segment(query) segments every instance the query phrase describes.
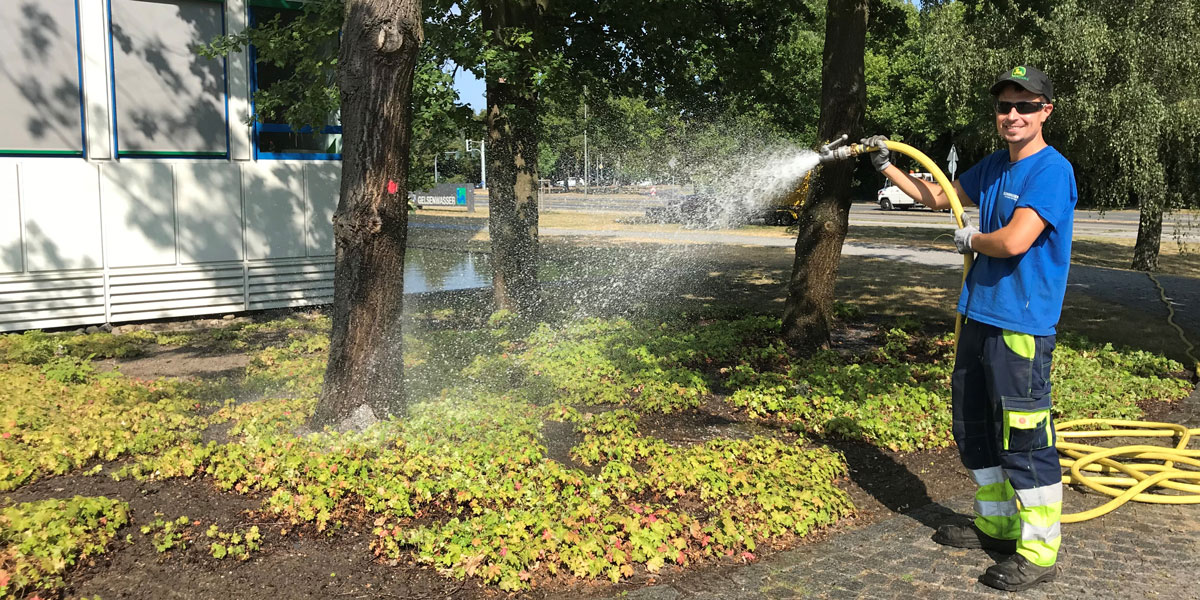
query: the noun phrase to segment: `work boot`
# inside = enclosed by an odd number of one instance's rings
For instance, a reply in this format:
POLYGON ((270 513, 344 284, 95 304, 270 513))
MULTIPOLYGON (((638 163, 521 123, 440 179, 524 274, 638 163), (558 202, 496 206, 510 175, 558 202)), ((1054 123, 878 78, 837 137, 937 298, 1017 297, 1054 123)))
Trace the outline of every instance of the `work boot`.
POLYGON ((983 549, 1005 554, 1013 554, 1016 550, 1016 540, 1011 540, 995 538, 982 531, 972 522, 970 525, 944 525, 939 528, 931 539, 939 544, 958 548, 977 549, 983 549))
POLYGON ((1020 554, 1014 554, 1002 562, 988 568, 979 580, 986 585, 1001 590, 1013 592, 1025 590, 1038 584, 1052 581, 1056 576, 1057 572, 1056 565, 1045 567, 1034 564, 1020 554))

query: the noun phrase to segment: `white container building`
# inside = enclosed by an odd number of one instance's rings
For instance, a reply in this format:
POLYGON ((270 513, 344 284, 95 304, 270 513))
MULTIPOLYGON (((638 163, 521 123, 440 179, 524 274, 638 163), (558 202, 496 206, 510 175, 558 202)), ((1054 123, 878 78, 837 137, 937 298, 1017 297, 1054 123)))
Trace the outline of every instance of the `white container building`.
POLYGON ((253 110, 252 91, 278 74, 278 68, 254 64, 253 49, 222 59, 203 58, 194 51, 196 45, 298 5, 284 0, 0 0, 0 163, 0 331, 86 325, 326 303, 332 300, 334 239, 331 218, 337 202, 340 167, 340 128, 331 125, 318 132, 296 132, 285 124, 246 124, 253 110))

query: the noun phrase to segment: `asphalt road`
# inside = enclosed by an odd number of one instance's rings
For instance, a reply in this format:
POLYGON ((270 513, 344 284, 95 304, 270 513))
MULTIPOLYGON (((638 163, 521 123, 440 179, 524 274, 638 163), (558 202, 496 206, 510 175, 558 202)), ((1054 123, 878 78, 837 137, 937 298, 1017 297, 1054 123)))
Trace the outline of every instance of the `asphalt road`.
MULTIPOLYGON (((541 210, 557 211, 644 213, 649 208, 665 206, 665 198, 645 195, 619 194, 549 193, 541 195, 541 210)), ((954 228, 953 220, 948 213, 939 213, 923 208, 904 210, 882 211, 875 203, 862 203, 852 204, 850 218, 851 225, 903 227, 954 228)), ((1098 212, 1090 210, 1078 210, 1075 216, 1075 237, 1107 237, 1136 239, 1139 215, 1132 210, 1098 212)), ((1163 239, 1173 239, 1178 230, 1188 241, 1200 241, 1200 217, 1186 214, 1169 215, 1163 225, 1163 239)), ((969 206, 965 212, 974 222, 978 211, 969 206)), ((487 206, 486 197, 476 199, 479 206, 487 206)))

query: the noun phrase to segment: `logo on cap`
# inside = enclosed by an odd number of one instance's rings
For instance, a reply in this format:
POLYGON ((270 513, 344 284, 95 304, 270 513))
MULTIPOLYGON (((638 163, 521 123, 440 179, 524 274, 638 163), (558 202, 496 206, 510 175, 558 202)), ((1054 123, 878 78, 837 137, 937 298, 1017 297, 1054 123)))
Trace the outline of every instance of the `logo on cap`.
POLYGON ((1026 68, 1022 66, 1018 66, 1013 69, 1012 73, 1012 77, 1017 78, 1024 79, 1028 80, 1026 73, 1026 68))

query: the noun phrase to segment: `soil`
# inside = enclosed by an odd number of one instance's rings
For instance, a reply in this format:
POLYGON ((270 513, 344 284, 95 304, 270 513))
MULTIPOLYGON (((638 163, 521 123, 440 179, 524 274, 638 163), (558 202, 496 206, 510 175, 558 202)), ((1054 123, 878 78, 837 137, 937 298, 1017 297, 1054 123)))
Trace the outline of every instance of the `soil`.
POLYGON ((117 369, 124 375, 131 378, 146 379, 165 377, 214 379, 219 378, 232 378, 241 374, 249 361, 249 356, 243 353, 227 353, 213 352, 206 349, 153 346, 142 356, 126 360, 107 359, 95 361, 97 367, 106 370, 117 369))
MULTIPOLYGON (((602 597, 651 583, 669 582, 684 575, 684 569, 670 566, 653 575, 641 570, 620 586, 561 578, 542 582, 533 591, 512 594, 441 576, 435 570, 408 562, 376 560, 369 547, 370 523, 351 525, 330 533, 277 521, 259 512, 263 498, 218 490, 210 480, 115 481, 103 473, 93 476, 71 475, 36 482, 9 493, 1 504, 80 495, 99 495, 130 502, 132 523, 121 531, 112 551, 77 568, 68 578, 66 597, 115 599, 214 598, 226 600, 274 597, 294 599, 323 598, 493 598, 602 597), (262 549, 245 561, 215 559, 205 554, 206 543, 159 553, 139 528, 159 516, 168 521, 184 514, 194 521, 187 536, 201 539, 208 526, 215 523, 225 532, 257 525, 263 535, 262 549)), ((954 448, 899 454, 858 443, 830 439, 817 441, 844 453, 850 475, 838 483, 856 505, 856 513, 836 526, 771 548, 759 547, 759 558, 791 547, 822 542, 840 533, 968 493, 973 489, 954 448)), ((698 444, 714 438, 767 435, 796 440, 787 428, 751 421, 714 396, 692 413, 643 417, 639 429, 676 445, 698 444)), ((230 377, 238 375, 249 359, 245 353, 159 347, 136 359, 109 362, 131 377, 230 377)), ((579 441, 569 425, 547 423, 545 433, 550 458, 593 472, 570 459, 569 449, 579 441)), ((1147 420, 1174 422, 1195 421, 1199 391, 1192 403, 1163 403, 1147 406, 1147 420)), ((840 330, 833 339, 838 350, 857 354, 871 347, 873 334, 869 327, 840 330)), ((716 560, 687 568, 687 573, 730 568, 732 561, 716 560)))

